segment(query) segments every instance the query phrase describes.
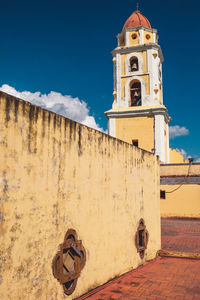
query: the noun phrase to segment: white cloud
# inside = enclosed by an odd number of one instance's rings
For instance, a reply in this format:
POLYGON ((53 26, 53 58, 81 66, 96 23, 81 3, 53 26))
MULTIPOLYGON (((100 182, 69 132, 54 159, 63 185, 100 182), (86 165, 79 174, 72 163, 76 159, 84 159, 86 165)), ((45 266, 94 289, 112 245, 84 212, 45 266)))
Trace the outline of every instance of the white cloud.
POLYGON ((178 136, 184 136, 189 134, 189 130, 185 127, 181 127, 178 125, 174 125, 176 126, 170 126, 169 129, 169 137, 172 139, 178 136))
MULTIPOLYGON (((184 149, 180 149, 176 148, 177 152, 178 150, 184 158, 184 159, 189 160, 187 159, 192 158, 192 156, 187 153, 184 149)), ((196 155, 193 156, 194 162, 200 162, 200 158, 196 158, 196 155)))
POLYGON ((176 148, 177 151, 181 153, 181 154, 184 158, 185 159, 189 158, 188 157, 188 156, 185 150, 184 149, 180 149, 176 148))
POLYGON ((60 93, 52 91, 48 94, 42 94, 38 91, 33 93, 28 91, 24 91, 20 92, 14 88, 6 84, 5 84, 0 87, 0 90, 9 94, 27 101, 31 103, 54 112, 63 116, 71 119, 98 130, 103 131, 96 122, 93 116, 89 116, 89 109, 86 102, 80 100, 78 97, 74 98, 69 95, 63 95, 60 93))

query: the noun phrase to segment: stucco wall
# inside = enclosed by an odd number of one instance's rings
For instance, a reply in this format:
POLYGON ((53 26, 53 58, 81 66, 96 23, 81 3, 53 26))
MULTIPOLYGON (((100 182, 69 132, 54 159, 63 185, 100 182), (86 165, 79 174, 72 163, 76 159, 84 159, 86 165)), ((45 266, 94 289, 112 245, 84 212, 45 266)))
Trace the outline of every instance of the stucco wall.
POLYGON ((154 147, 154 117, 133 117, 131 118, 116 118, 115 121, 115 127, 116 125, 115 131, 116 137, 127 142, 132 144, 132 140, 137 139, 138 139, 138 146, 141 148, 151 152, 154 147))
POLYGON ((172 193, 166 193, 166 199, 161 199, 161 216, 164 217, 187 217, 200 218, 200 185, 190 184, 192 185, 184 185, 179 188, 177 188, 181 185, 161 185, 161 190, 165 190, 167 192, 174 191, 172 190, 178 189, 172 193))
POLYGON ((185 159, 184 158, 181 153, 177 150, 172 148, 169 148, 169 151, 170 163, 186 163, 189 161, 185 159))
MULTIPOLYGON (((173 184, 171 185, 161 185, 160 189, 166 191, 166 199, 161 199, 161 217, 195 217, 200 218, 200 185, 196 184, 186 184, 182 185, 173 184)), ((178 164, 161 165, 160 170, 160 177, 167 177, 173 179, 174 183, 177 177, 187 178, 189 175, 192 179, 196 176, 200 176, 200 164, 196 163, 196 164, 178 164)), ((179 158, 178 153, 181 159, 181 155, 178 151, 176 158, 179 158)))
POLYGON ((160 176, 163 177, 176 177, 180 176, 184 177, 191 176, 200 176, 200 163, 190 163, 192 164, 186 163, 182 163, 178 164, 161 164, 160 169, 160 176))
POLYGON ((0 299, 72 299, 104 283, 112 278, 128 271, 146 261, 154 258, 160 246, 160 210, 159 187, 159 162, 156 156, 99 132, 13 97, 0 92, 0 206, 1 226, 0 255, 1 259, 0 282, 0 299), (75 292, 70 296, 65 296, 62 287, 52 274, 52 260, 57 251, 58 245, 62 243, 66 232, 70 228, 75 228, 86 250, 87 257, 85 266, 81 273, 75 292), (140 217, 144 218, 149 234, 149 242, 143 261, 138 255, 135 245, 135 234, 140 217))
MULTIPOLYGON (((161 217, 195 217, 200 218, 200 185, 194 184, 187 184, 182 186, 178 185, 161 185, 160 189, 166 191, 166 199, 161 199, 161 217)), ((160 172, 160 176, 167 176, 176 178, 178 176, 199 176, 200 172, 200 166, 196 164, 188 165, 183 163, 188 163, 188 160, 185 160, 182 155, 178 150, 170 148, 169 150, 170 158, 170 162, 172 165, 161 166, 160 172)))

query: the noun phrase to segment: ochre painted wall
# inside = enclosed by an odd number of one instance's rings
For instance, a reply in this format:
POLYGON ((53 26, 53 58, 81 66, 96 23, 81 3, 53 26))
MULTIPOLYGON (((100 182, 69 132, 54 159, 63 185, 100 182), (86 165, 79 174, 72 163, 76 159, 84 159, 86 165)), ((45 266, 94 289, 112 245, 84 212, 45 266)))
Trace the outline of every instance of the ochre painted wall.
POLYGON ((169 148, 169 153, 170 163, 188 163, 188 160, 184 159, 184 158, 181 153, 177 150, 172 148, 169 148))
POLYGON ((175 177, 180 176, 178 177, 196 176, 200 176, 200 165, 199 163, 195 163, 191 164, 187 163, 188 164, 171 164, 161 165, 160 168, 160 176, 163 177, 175 177))
MULTIPOLYGON (((200 217, 200 185, 193 184, 189 185, 187 184, 182 186, 178 185, 161 185, 160 189, 167 192, 174 191, 173 193, 166 193, 166 199, 161 199, 161 217, 200 217)), ((161 165, 160 174, 162 176, 186 176, 190 175, 192 176, 200 174, 200 165, 191 165, 190 167, 187 165, 180 165, 184 163, 188 163, 188 161, 184 159, 180 152, 175 149, 170 148, 170 163, 178 165, 167 165, 163 167, 161 165)))
MULTIPOLYGON (((161 199, 161 216, 164 217, 196 217, 200 218, 200 185, 196 185, 192 184, 194 185, 184 185, 182 186, 177 190, 172 193, 167 193, 166 195, 166 199, 161 199)), ((181 185, 161 185, 161 190, 163 190, 168 191, 166 192, 172 191, 179 187, 181 185)))
POLYGON ((159 188, 159 162, 157 157, 149 153, 97 131, 8 95, 0 91, 0 209, 1 223, 0 256, 1 260, 0 281, 0 299, 72 299, 104 283, 113 278, 134 268, 148 260, 154 258, 160 246, 160 211, 159 188), (76 289, 72 295, 68 297, 64 295, 62 287, 52 274, 52 260, 58 249, 58 245, 62 243, 66 232, 70 227, 75 229, 85 248, 87 257, 85 266, 81 273, 76 289), (144 259, 140 259, 135 246, 135 234, 140 217, 144 218, 149 234, 149 243, 144 259))
POLYGON ((154 147, 154 117, 133 117, 129 118, 117 118, 115 119, 116 133, 115 133, 117 138, 127 142, 131 144, 133 139, 138 139, 139 141, 139 147, 146 150, 151 152, 154 147))

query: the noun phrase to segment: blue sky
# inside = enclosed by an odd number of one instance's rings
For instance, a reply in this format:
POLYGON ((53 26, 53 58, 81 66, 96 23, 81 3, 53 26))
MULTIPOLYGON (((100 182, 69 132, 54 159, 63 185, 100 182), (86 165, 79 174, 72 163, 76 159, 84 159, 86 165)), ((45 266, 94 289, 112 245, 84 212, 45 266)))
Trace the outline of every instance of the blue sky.
MULTIPOLYGON (((79 121, 83 121, 90 116, 91 123, 96 121, 102 128, 106 129, 107 122, 103 112, 111 108, 112 103, 113 79, 112 57, 110 53, 117 45, 116 34, 120 33, 126 20, 135 9, 137 1, 129 0, 119 1, 115 0, 90 0, 80 1, 52 0, 32 1, 0 0, 1 6, 0 31, 1 36, 0 59, 1 70, 0 75, 0 86, 6 84, 15 91, 29 91, 29 97, 36 97, 35 103, 39 104, 41 99, 44 107, 52 107, 47 103, 49 98, 45 96, 54 91, 50 98, 57 97, 60 99, 59 113, 66 103, 74 102, 75 106, 66 108, 73 118, 79 121), (39 91, 41 94, 31 94, 39 91)), ((183 149, 187 154, 200 159, 199 117, 200 111, 200 98, 199 94, 200 82, 199 70, 200 66, 200 43, 199 34, 200 20, 199 16, 200 6, 199 1, 173 0, 157 1, 141 0, 139 4, 140 10, 149 20, 153 28, 158 30, 159 40, 164 56, 163 70, 164 102, 172 119, 171 126, 184 127, 188 130, 182 130, 182 134, 188 134, 170 139, 170 146, 174 148, 183 149)))

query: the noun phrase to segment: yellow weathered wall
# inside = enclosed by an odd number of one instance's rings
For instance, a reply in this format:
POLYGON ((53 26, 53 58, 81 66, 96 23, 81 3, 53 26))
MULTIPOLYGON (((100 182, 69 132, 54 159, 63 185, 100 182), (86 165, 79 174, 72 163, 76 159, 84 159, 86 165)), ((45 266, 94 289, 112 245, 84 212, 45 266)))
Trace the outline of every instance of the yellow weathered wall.
POLYGON ((1 224, 0 255, 1 259, 0 282, 0 299, 72 299, 143 263, 147 260, 154 258, 160 246, 160 212, 159 189, 159 162, 156 156, 97 131, 8 95, 0 91, 0 208, 1 224), (62 243, 66 232, 70 227, 75 229, 85 248, 87 257, 85 266, 81 273, 75 292, 69 297, 64 295, 62 287, 52 274, 52 260, 57 251, 58 245, 62 243), (144 218, 149 234, 149 243, 144 259, 140 259, 135 246, 135 234, 140 217, 144 218))
MULTIPOLYGON (((185 185, 181 186, 178 190, 172 193, 166 194, 166 199, 161 199, 161 216, 164 217, 196 217, 200 218, 200 185, 195 185, 190 184, 192 185, 185 185)), ((175 189, 181 185, 161 185, 161 190, 170 191, 174 190, 175 189)))
POLYGON ((138 139, 139 141, 139 147, 146 150, 151 152, 154 147, 154 117, 134 117, 130 118, 117 118, 115 119, 116 129, 115 133, 117 138, 127 142, 131 144, 133 139, 138 139))
MULTIPOLYGON (((181 186, 179 185, 161 185, 160 189, 167 192, 174 191, 173 193, 166 193, 166 199, 161 199, 161 217, 200 217, 200 185, 194 184, 185 184, 181 186)), ((200 164, 193 164, 189 166, 188 164, 180 164, 183 162, 186 162, 178 151, 174 149, 170 149, 171 151, 170 153, 174 155, 174 160, 178 160, 182 162, 178 164, 177 161, 175 165, 161 165, 160 170, 160 176, 171 177, 187 177, 188 175, 193 176, 200 176, 200 164)))
POLYGON ((186 163, 189 161, 185 159, 184 158, 181 153, 177 150, 172 148, 169 148, 169 153, 170 163, 186 163))
POLYGON ((200 165, 199 163, 195 163, 191 164, 187 163, 188 164, 171 164, 161 165, 160 168, 160 176, 163 177, 175 177, 180 176, 178 177, 196 176, 200 176, 200 165))

